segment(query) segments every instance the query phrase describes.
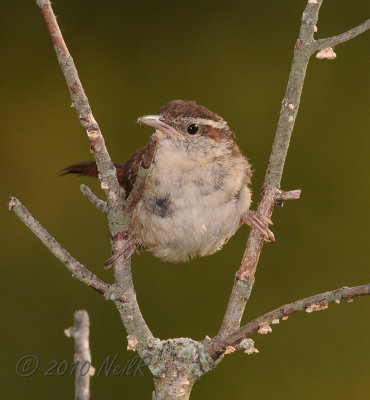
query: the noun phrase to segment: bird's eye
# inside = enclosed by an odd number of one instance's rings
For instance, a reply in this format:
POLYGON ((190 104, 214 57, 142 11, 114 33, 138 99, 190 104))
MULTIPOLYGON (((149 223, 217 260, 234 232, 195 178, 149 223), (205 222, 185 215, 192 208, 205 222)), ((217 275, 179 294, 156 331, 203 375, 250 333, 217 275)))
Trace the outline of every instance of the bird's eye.
POLYGON ((196 124, 192 124, 187 127, 187 132, 192 135, 197 133, 199 129, 199 126, 196 124))

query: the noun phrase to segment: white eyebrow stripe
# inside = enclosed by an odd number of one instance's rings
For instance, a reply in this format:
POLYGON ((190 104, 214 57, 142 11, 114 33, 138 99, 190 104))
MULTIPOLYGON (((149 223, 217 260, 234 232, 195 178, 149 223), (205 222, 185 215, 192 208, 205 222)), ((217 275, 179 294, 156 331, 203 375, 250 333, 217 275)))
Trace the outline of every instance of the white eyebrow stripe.
POLYGON ((227 123, 224 121, 225 122, 220 121, 216 121, 209 119, 200 118, 196 118, 193 120, 197 123, 211 126, 212 127, 222 129, 227 127, 227 123))

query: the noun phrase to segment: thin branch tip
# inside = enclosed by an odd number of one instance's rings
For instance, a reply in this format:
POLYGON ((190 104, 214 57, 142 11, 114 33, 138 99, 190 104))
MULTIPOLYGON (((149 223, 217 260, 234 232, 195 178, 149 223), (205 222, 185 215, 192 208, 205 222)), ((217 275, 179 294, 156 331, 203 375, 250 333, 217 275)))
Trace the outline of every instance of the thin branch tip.
POLYGON ((80 188, 80 189, 83 195, 88 198, 93 205, 99 210, 105 214, 107 215, 108 213, 108 206, 106 202, 100 199, 93 193, 89 187, 81 183, 80 188))
POLYGON ((10 210, 14 212, 18 217, 49 250, 54 256, 62 262, 75 278, 79 280, 99 293, 103 294, 108 290, 109 285, 100 279, 79 262, 63 247, 55 239, 33 216, 25 206, 15 197, 11 197, 8 205, 10 210))
POLYGON ((335 303, 339 304, 341 299, 351 303, 354 298, 364 296, 370 295, 370 283, 359 286, 353 287, 344 287, 305 298, 282 306, 255 319, 249 322, 226 337, 222 339, 217 336, 211 340, 209 347, 211 356, 217 358, 227 346, 232 346, 239 350, 238 345, 244 340, 249 338, 253 333, 266 334, 272 331, 270 324, 278 324, 280 320, 286 321, 290 315, 303 311, 310 313, 324 310, 328 308, 329 303, 335 303))
POLYGON ((51 4, 51 1, 49 0, 36 0, 37 5, 41 8, 46 5, 49 4, 51 4))
MULTIPOLYGON (((333 47, 348 41, 365 32, 370 29, 370 19, 367 20, 355 27, 341 34, 331 37, 316 40, 314 43, 314 50, 323 50, 326 48, 333 48, 333 47)), ((319 59, 320 57, 315 56, 319 59)))
POLYGON ((14 210, 13 209, 19 201, 18 199, 12 196, 10 198, 9 196, 8 209, 10 211, 14 210))

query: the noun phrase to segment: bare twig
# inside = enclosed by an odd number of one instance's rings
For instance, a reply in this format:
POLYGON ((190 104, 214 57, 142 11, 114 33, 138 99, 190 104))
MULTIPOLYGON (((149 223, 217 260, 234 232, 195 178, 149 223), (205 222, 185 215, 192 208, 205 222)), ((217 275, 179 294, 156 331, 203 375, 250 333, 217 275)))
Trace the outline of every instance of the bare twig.
POLYGON ((320 50, 329 47, 333 47, 340 44, 345 42, 353 38, 370 29, 370 18, 361 24, 339 35, 327 38, 320 39, 315 41, 315 50, 320 50))
POLYGON ((281 192, 277 194, 277 197, 274 204, 282 206, 285 201, 290 200, 295 200, 299 199, 301 194, 301 190, 294 190, 292 191, 279 191, 281 192))
POLYGON ((65 330, 66 336, 75 338, 75 351, 74 355, 75 371, 75 400, 89 400, 90 396, 90 376, 94 374, 94 369, 91 364, 91 355, 89 343, 89 317, 87 311, 83 310, 79 310, 74 313, 74 325, 65 330))
POLYGON ((81 281, 101 294, 105 294, 111 286, 100 279, 74 258, 55 240, 31 214, 23 205, 19 200, 14 197, 11 197, 8 205, 10 210, 12 210, 25 224, 42 242, 50 251, 53 254, 65 265, 75 278, 81 281))
POLYGON ((80 187, 81 192, 86 196, 95 207, 105 214, 108 214, 108 206, 106 202, 98 198, 91 190, 88 186, 81 184, 80 187))
POLYGON ((266 333, 271 331, 270 324, 277 324, 282 319, 286 319, 291 315, 300 311, 305 311, 309 313, 326 309, 329 303, 334 302, 338 303, 342 300, 346 300, 350 302, 356 297, 370 295, 370 283, 355 287, 345 287, 311 296, 280 307, 253 320, 226 337, 222 340, 217 342, 213 342, 209 348, 210 355, 216 360, 225 350, 229 346, 235 347, 244 339, 256 332, 266 333))
MULTIPOLYGON (((318 18, 319 10, 323 0, 309 0, 303 14, 299 36, 295 46, 293 60, 285 95, 283 100, 271 154, 257 210, 258 213, 270 218, 276 204, 291 197, 282 198, 280 187, 281 179, 289 145, 299 106, 302 89, 309 60, 312 54, 318 49, 329 45, 342 43, 363 32, 370 27, 368 21, 348 32, 337 37, 325 39, 321 42, 313 39, 318 18)), ((214 339, 216 341, 229 335, 238 328, 253 287, 255 273, 264 241, 263 237, 256 229, 252 229, 250 233, 239 269, 236 274, 232 290, 222 324, 218 334, 214 339)), ((297 195, 299 191, 294 191, 297 195)))
POLYGON ((96 162, 102 189, 105 191, 110 212, 108 217, 111 234, 113 235, 125 229, 122 213, 119 213, 123 205, 119 184, 116 175, 116 169, 109 155, 102 135, 99 127, 92 113, 87 96, 84 91, 72 58, 65 43, 49 0, 35 0, 40 8, 53 44, 62 71, 65 77, 70 93, 72 101, 72 105, 77 111, 81 125, 86 131, 96 162))

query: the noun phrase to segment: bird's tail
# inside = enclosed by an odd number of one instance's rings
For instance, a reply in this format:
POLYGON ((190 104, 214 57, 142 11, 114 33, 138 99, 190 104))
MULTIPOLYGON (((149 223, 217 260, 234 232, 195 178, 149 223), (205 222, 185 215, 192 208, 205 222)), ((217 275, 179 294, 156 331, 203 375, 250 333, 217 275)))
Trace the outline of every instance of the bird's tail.
MULTIPOLYGON (((95 162, 82 162, 75 164, 71 165, 61 170, 60 175, 61 176, 69 174, 74 174, 83 176, 98 177, 97 167, 95 162)), ((123 176, 124 164, 115 163, 117 174, 118 181, 122 186, 123 182, 122 180, 123 176)))

